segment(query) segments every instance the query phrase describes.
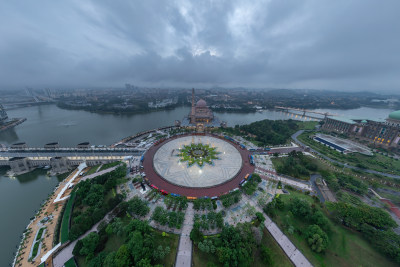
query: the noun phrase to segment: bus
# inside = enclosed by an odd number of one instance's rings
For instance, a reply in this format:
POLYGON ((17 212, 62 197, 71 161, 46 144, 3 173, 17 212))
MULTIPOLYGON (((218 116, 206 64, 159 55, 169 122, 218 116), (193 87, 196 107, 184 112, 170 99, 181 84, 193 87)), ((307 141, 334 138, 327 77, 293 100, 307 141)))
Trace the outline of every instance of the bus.
POLYGON ((239 186, 241 186, 247 181, 245 179, 241 180, 241 182, 239 184, 239 186))
POLYGON ((168 192, 164 190, 160 190, 160 192, 164 195, 168 195, 168 192))
POLYGON ((249 151, 253 152, 257 150, 255 148, 251 148, 250 147, 249 151))
POLYGON ((181 197, 180 196, 179 194, 171 193, 171 196, 177 197, 181 197))
POLYGON ((249 174, 247 174, 244 178, 244 180, 247 180, 249 176, 249 174))
POLYGON ((254 156, 253 155, 249 155, 249 160, 251 165, 255 165, 254 160, 254 156))
POLYGON ((151 184, 150 187, 154 189, 159 190, 158 187, 157 187, 153 184, 151 184))

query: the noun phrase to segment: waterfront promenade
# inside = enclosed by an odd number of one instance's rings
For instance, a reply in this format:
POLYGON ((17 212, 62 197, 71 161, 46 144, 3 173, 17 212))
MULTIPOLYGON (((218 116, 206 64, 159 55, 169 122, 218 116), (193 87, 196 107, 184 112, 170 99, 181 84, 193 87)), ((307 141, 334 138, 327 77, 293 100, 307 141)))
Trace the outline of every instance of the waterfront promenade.
POLYGON ((14 262, 14 266, 29 267, 36 267, 41 263, 41 259, 53 246, 54 233, 58 219, 61 214, 62 207, 72 190, 71 188, 64 189, 64 185, 67 185, 71 180, 75 179, 76 184, 80 178, 79 174, 81 170, 77 168, 57 187, 50 197, 44 204, 36 216, 27 227, 28 231, 25 235, 14 262), (37 233, 44 227, 47 228, 42 236, 42 242, 36 240, 37 233), (32 257, 34 246, 36 242, 40 242, 36 256, 32 257), (61 195, 63 200, 58 202, 54 200, 61 195))

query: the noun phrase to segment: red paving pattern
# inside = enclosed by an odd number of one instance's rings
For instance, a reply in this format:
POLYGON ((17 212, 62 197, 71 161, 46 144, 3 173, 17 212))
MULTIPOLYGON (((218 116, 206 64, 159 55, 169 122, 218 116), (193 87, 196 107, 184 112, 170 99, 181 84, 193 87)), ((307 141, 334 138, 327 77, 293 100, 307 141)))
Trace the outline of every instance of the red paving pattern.
POLYGON ((169 193, 173 193, 182 195, 186 196, 197 197, 209 196, 208 197, 218 196, 228 192, 233 189, 237 188, 241 180, 249 173, 253 173, 255 169, 255 166, 252 166, 249 162, 249 155, 251 154, 248 150, 239 148, 240 146, 221 137, 216 135, 206 134, 206 135, 221 139, 233 145, 238 151, 242 157, 243 164, 242 168, 238 174, 232 179, 222 184, 217 185, 213 187, 203 188, 192 188, 174 185, 163 178, 154 170, 153 165, 153 159, 154 155, 158 149, 165 143, 174 139, 182 137, 188 135, 180 135, 169 139, 159 144, 152 146, 145 154, 143 164, 144 170, 149 181, 160 189, 165 190, 169 193))

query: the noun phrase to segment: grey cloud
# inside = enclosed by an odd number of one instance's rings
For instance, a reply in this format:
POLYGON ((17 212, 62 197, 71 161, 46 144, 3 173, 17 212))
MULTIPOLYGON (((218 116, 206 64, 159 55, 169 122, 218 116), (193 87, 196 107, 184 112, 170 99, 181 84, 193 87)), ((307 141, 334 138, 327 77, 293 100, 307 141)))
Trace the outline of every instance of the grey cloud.
POLYGON ((0 2, 0 23, 8 26, 0 28, 0 88, 32 86, 61 87, 86 86, 121 86, 126 82, 149 85, 154 84, 194 86, 205 85, 268 87, 301 87, 346 90, 399 90, 400 78, 400 18, 398 14, 400 4, 397 0, 379 1, 242 1, 238 0, 232 1, 77 1, 62 2, 46 1, 40 3, 27 1, 0 2))

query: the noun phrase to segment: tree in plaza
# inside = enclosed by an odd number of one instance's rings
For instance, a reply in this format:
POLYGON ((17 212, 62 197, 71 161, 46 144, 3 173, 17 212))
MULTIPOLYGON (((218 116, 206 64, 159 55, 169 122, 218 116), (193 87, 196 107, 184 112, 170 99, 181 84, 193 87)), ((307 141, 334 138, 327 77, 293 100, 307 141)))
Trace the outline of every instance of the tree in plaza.
POLYGON ((324 231, 317 225, 314 224, 309 226, 306 231, 307 241, 309 245, 312 250, 319 253, 323 251, 327 248, 328 242, 329 242, 328 237, 324 231))
POLYGON ((267 246, 263 245, 261 247, 261 258, 264 264, 266 264, 266 266, 273 266, 272 252, 271 251, 267 246))
POLYGON ((260 222, 261 223, 263 223, 265 221, 265 217, 264 216, 261 212, 256 212, 255 214, 257 218, 260 222))
POLYGON ((247 202, 245 206, 246 214, 250 217, 251 217, 255 215, 256 214, 256 210, 254 206, 253 206, 248 203, 247 202))
POLYGON ((204 235, 203 234, 200 230, 200 225, 197 223, 196 222, 193 226, 193 227, 190 234, 190 238, 195 244, 202 241, 204 239, 204 235))
POLYGON ((147 201, 143 200, 136 196, 135 197, 128 201, 129 206, 128 207, 128 211, 133 215, 141 217, 147 215, 150 210, 150 209, 147 205, 147 201))
POLYGON ((87 256, 87 259, 91 259, 94 255, 94 252, 98 244, 99 240, 99 235, 96 233, 98 232, 91 232, 86 237, 82 239, 82 247, 79 252, 81 256, 82 255, 87 256))

